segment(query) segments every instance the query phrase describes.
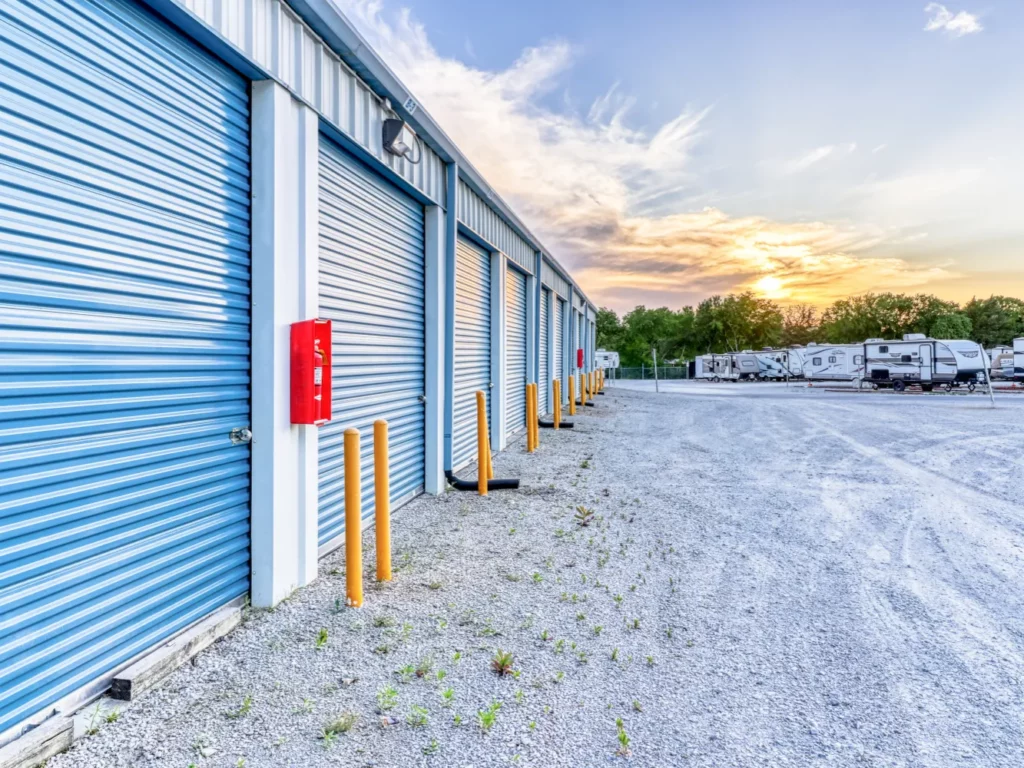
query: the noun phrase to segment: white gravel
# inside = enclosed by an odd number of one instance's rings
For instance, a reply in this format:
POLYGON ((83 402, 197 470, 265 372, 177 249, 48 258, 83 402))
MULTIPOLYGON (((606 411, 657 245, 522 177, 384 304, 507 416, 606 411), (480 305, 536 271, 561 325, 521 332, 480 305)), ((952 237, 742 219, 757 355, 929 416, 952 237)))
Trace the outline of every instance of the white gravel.
POLYGON ((539 454, 526 456, 521 442, 495 459, 496 476, 521 476, 522 491, 420 498, 394 516, 397 579, 387 586, 372 585, 372 533, 367 535, 368 598, 362 611, 334 607, 344 600, 343 554, 323 561, 320 580, 272 612, 252 611, 242 627, 49 766, 303 766, 521 766, 583 768, 617 762, 640 766, 1024 766, 1022 566, 1024 562, 1024 483, 1020 455, 1024 395, 992 412, 983 399, 831 394, 795 386, 671 383, 659 397, 642 382, 613 390, 576 419, 576 431, 543 432, 539 454), (376 693, 389 684, 397 690, 396 725, 381 727, 376 693), (325 723, 348 711, 358 716, 354 728, 328 744, 320 736, 325 723), (517 677, 499 678, 488 666, 497 647, 513 652, 517 677), (492 730, 482 734, 475 715, 493 701, 502 702, 492 730), (430 671, 405 683, 395 671, 426 660, 430 671), (577 504, 595 510, 597 521, 583 529, 573 522, 577 504), (617 717, 631 740, 629 758, 617 756, 617 717), (424 726, 407 723, 415 705, 426 709, 424 726), (326 646, 315 648, 319 629, 327 629, 326 646), (445 707, 441 692, 451 687, 454 703, 445 707))

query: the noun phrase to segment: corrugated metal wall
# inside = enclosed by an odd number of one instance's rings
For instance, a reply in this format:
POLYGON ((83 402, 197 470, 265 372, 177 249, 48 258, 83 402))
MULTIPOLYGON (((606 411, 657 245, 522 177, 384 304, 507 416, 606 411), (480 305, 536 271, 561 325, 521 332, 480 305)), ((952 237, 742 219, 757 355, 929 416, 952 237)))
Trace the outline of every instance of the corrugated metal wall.
POLYGON ((539 349, 538 406, 540 414, 548 414, 551 410, 551 379, 550 372, 551 368, 549 360, 550 350, 549 342, 551 335, 549 306, 550 308, 551 292, 542 287, 540 300, 539 349))
POLYGON ((491 381, 491 253, 460 236, 456 248, 456 279, 454 389, 453 395, 454 409, 452 444, 452 470, 456 471, 476 459, 477 435, 476 392, 482 390, 486 394, 488 419, 490 425, 491 381))
POLYGON ((565 355, 564 332, 564 315, 566 303, 562 299, 555 297, 554 326, 554 368, 553 377, 561 380, 562 399, 564 403, 568 403, 568 396, 564 361, 565 355))
POLYGON ((373 421, 385 418, 389 423, 392 504, 397 505, 422 491, 425 474, 425 290, 424 208, 359 163, 325 136, 320 139, 320 316, 333 321, 333 355, 332 376, 333 420, 319 430, 319 543, 323 547, 332 543, 344 531, 344 501, 343 430, 353 428, 361 430, 362 510, 364 518, 374 515, 373 460, 373 421))
POLYGON ((525 390, 527 370, 527 280, 525 275, 510 266, 506 270, 505 345, 506 374, 505 391, 506 413, 506 434, 512 434, 525 426, 525 390))
POLYGON ((446 166, 439 156, 421 141, 422 162, 416 165, 385 151, 382 145, 382 121, 390 116, 373 92, 282 0, 172 0, 186 8, 208 26, 224 37, 256 64, 281 82, 345 134, 421 192, 444 207, 446 188, 446 166))
POLYGON ((568 298, 571 289, 569 282, 558 273, 545 257, 542 261, 541 274, 542 283, 552 289, 555 294, 563 298, 568 298))
POLYGON ((459 183, 457 213, 459 221, 504 254, 529 275, 533 273, 536 253, 529 243, 521 237, 480 197, 461 179, 459 183))
POLYGON ((249 589, 249 447, 230 440, 230 430, 249 425, 250 288, 249 227, 249 107, 246 81, 137 6, 118 0, 6 0, 0 9, 0 272, 3 296, 0 306, 0 732, 109 672, 249 589))

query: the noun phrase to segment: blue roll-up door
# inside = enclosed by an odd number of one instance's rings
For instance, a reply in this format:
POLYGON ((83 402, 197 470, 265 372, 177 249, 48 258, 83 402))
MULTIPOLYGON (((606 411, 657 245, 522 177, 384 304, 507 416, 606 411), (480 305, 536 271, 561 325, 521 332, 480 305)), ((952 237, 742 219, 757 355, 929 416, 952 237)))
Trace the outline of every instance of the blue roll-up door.
POLYGON ((456 471, 476 459, 477 433, 476 392, 482 390, 486 396, 488 419, 490 425, 491 379, 491 253, 460 236, 456 248, 456 270, 454 376, 454 407, 452 445, 452 470, 456 471))
POLYGON ((539 349, 538 406, 540 415, 550 413, 551 393, 552 386, 550 373, 551 367, 549 362, 550 350, 549 344, 551 336, 549 307, 551 298, 551 291, 542 287, 540 300, 539 349))
POLYGON ((508 265, 506 272, 505 342, 506 382, 506 434, 510 435, 526 426, 525 400, 525 390, 527 370, 527 280, 526 275, 508 265))
POLYGON ((565 374, 564 350, 565 348, 563 336, 564 332, 564 315, 566 302, 556 296, 555 300, 554 323, 554 365, 553 378, 561 380, 561 396, 564 404, 568 402, 568 395, 565 374))
POLYGON ((322 553, 334 548, 344 530, 344 498, 343 431, 353 427, 361 432, 362 511, 364 519, 374 514, 373 462, 373 421, 384 418, 389 424, 390 450, 390 488, 393 507, 422 492, 425 476, 425 260, 424 214, 422 206, 355 160, 331 140, 323 135, 320 142, 319 282, 320 317, 332 320, 332 422, 319 430, 319 541, 322 553))
POLYGON ((231 429, 249 426, 250 343, 249 108, 247 81, 140 7, 122 0, 7 0, 0 5, 0 734, 85 686, 101 682, 130 660, 249 589, 249 445, 232 443, 231 429))

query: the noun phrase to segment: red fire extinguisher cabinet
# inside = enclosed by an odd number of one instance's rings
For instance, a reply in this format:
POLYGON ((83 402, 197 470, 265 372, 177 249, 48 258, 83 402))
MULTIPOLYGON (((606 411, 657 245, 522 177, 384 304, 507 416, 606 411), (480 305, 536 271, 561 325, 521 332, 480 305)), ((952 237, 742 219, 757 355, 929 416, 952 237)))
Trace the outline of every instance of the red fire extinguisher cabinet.
POLYGON ((295 323, 291 327, 291 420, 292 424, 323 425, 332 419, 331 385, 332 377, 331 320, 312 319, 295 323))

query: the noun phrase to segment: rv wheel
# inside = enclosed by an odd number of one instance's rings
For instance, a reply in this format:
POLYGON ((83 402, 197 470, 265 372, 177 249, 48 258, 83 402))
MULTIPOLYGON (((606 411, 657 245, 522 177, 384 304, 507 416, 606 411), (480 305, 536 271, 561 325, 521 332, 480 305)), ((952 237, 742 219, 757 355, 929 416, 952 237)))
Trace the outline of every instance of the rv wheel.
POLYGON ((893 382, 893 390, 896 392, 903 392, 905 389, 905 383, 901 380, 897 380, 893 382))
POLYGON ((944 386, 945 391, 948 392, 952 392, 954 385, 951 383, 946 383, 944 386))
POLYGON ((712 382, 717 383, 721 380, 720 379, 718 376, 713 376, 711 379, 712 382))

